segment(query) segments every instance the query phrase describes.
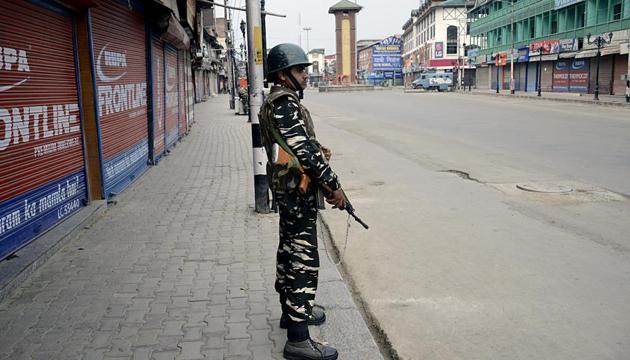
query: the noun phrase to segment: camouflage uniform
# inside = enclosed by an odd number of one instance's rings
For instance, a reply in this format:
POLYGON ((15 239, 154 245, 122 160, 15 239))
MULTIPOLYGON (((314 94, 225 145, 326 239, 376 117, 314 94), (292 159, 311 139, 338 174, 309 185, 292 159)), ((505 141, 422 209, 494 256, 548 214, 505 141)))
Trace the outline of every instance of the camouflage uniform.
POLYGON ((271 155, 271 148, 274 141, 269 129, 272 125, 277 129, 312 181, 305 194, 301 194, 297 188, 298 176, 291 172, 282 176, 278 176, 279 169, 272 169, 272 181, 275 185, 275 194, 280 216, 279 229, 279 245, 277 255, 277 278, 275 287, 280 296, 283 311, 292 322, 305 324, 313 306, 317 285, 319 262, 316 225, 318 206, 318 183, 324 183, 334 190, 340 189, 340 185, 335 174, 329 166, 322 153, 319 144, 316 140, 312 120, 308 111, 300 102, 296 93, 284 86, 274 86, 261 109, 261 130, 267 153, 271 155))

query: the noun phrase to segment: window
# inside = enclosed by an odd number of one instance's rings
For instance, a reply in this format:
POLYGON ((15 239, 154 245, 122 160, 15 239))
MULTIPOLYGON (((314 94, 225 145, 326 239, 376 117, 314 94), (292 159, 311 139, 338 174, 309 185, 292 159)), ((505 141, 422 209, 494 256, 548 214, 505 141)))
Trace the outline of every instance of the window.
POLYGON ((577 12, 577 17, 576 28, 583 28, 585 25, 585 7, 584 3, 579 3, 576 10, 577 12))
POLYGON ((457 54, 457 27, 455 26, 449 26, 447 29, 447 54, 457 54))
POLYGON ((613 8, 613 20, 619 20, 621 19, 622 9, 622 4, 620 3, 616 4, 615 4, 613 8))
POLYGON ((557 12, 554 12, 551 16, 551 32, 552 34, 556 34, 558 31, 558 16, 557 12))

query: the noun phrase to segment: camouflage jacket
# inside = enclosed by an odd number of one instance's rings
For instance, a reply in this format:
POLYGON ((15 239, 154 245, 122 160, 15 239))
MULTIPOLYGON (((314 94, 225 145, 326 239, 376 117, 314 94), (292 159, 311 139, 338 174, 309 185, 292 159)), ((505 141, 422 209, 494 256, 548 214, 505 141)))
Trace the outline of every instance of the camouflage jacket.
MULTIPOLYGON (((325 159, 321 150, 321 145, 317 142, 311 116, 308 110, 301 104, 297 95, 294 91, 282 86, 273 86, 261 108, 259 116, 265 149, 270 157, 272 147, 275 142, 269 128, 273 126, 278 129, 281 136, 297 158, 305 173, 316 182, 328 185, 331 189, 336 190, 341 187, 337 177, 325 159)), ((277 170, 271 168, 272 172, 277 170)))

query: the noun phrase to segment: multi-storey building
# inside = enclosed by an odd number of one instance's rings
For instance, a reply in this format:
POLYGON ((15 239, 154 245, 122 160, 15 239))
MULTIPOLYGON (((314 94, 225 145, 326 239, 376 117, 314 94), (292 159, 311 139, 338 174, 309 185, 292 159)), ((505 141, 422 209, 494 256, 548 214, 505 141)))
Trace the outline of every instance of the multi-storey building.
POLYGON ((466 29, 467 9, 473 5, 466 0, 423 0, 418 8, 412 11, 410 17, 403 26, 403 70, 407 84, 414 79, 419 72, 431 69, 447 71, 452 71, 465 66, 464 59, 464 45, 469 43, 466 29))
POLYGON ((598 35, 607 39, 612 35, 612 41, 601 49, 599 72, 599 87, 602 94, 623 94, 627 88, 622 77, 630 71, 630 61, 628 57, 628 44, 630 36, 630 0, 512 0, 489 0, 478 3, 469 13, 472 41, 480 50, 470 54, 477 64, 477 88, 510 89, 511 68, 514 68, 514 90, 519 91, 536 91, 540 85, 541 91, 572 92, 593 92, 597 75, 597 46, 589 42, 588 34, 592 43, 598 35), (514 57, 514 65, 509 63, 514 57))

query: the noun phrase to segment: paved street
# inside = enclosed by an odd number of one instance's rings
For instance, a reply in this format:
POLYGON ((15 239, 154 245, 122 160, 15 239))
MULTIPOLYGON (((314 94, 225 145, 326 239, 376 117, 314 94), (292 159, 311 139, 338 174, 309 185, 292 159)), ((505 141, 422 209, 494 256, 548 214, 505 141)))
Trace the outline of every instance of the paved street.
MULTIPOLYGON (((627 198, 630 193, 630 112, 624 109, 555 102, 430 93, 410 94, 394 90, 376 92, 327 94, 308 91, 305 101, 314 115, 320 141, 333 149, 332 166, 338 173, 358 213, 371 227, 368 232, 353 224, 344 260, 345 268, 374 322, 382 329, 395 352, 403 359, 626 359, 630 353, 630 281, 630 205, 627 198), (517 184, 549 191, 569 191, 565 193, 542 193, 517 190, 517 184)), ((323 217, 329 225, 338 248, 343 249, 346 219, 328 212, 323 217)))
MULTIPOLYGON (((98 221, 54 256, 0 306, 0 358, 5 359, 208 359, 280 359, 287 332, 279 328, 280 308, 273 286, 277 243, 277 214, 260 215, 253 213, 253 185, 250 128, 245 117, 236 117, 227 109, 228 99, 223 96, 196 106, 196 123, 191 133, 157 166, 152 168, 116 199, 117 203, 98 221)), ((337 347, 342 359, 382 359, 374 341, 339 273, 323 252, 317 302, 327 308, 327 322, 320 328, 311 328, 313 336, 329 341, 337 347)))

